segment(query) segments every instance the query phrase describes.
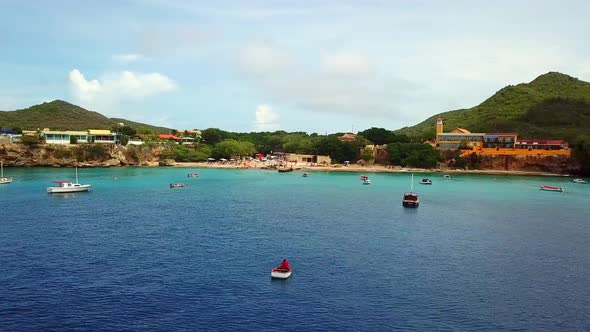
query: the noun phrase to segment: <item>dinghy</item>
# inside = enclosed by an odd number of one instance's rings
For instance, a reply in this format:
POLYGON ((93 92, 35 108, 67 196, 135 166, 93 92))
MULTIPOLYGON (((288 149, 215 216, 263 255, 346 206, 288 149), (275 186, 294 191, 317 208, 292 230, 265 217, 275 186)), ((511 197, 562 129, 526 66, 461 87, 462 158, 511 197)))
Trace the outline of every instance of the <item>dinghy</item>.
POLYGON ((559 192, 563 192, 563 188, 562 187, 558 187, 543 185, 540 186, 541 190, 550 191, 559 192))

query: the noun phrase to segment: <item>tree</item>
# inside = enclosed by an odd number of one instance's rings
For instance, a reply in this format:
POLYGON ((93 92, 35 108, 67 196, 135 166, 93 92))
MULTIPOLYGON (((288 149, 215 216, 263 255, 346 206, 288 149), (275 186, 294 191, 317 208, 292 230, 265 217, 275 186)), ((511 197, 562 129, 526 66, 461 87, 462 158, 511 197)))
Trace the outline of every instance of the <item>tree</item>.
POLYGON ((362 153, 361 154, 361 159, 365 161, 365 162, 369 162, 374 159, 373 151, 370 149, 363 149, 362 153))
POLYGON ((381 128, 373 127, 367 130, 357 133, 377 145, 380 145, 389 143, 393 133, 387 129, 381 128))
POLYGON ((121 135, 120 139, 120 143, 124 146, 126 146, 128 144, 129 140, 129 136, 124 134, 122 135, 121 135))
POLYGON ((70 144, 76 144, 78 143, 77 138, 75 135, 70 135, 70 144))
POLYGON ((226 139, 215 146, 212 151, 212 156, 217 159, 222 158, 237 158, 241 156, 250 156, 256 152, 255 146, 250 142, 242 142, 232 139, 226 139))
POLYGON ((583 174, 590 174, 590 135, 583 135, 578 137, 572 149, 572 155, 576 160, 580 162, 582 169, 581 169, 583 174))
POLYGON ((216 128, 209 128, 202 131, 201 136, 202 140, 206 142, 208 144, 216 144, 222 141, 223 139, 223 133, 220 129, 216 128))

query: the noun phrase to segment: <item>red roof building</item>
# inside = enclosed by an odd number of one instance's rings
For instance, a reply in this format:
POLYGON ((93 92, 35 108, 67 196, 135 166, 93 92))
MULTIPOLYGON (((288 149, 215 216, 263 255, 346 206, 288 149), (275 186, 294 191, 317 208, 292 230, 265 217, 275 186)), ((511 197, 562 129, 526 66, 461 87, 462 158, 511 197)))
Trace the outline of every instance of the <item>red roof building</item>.
POLYGON ((176 135, 166 134, 159 134, 158 137, 162 139, 176 140, 180 140, 180 137, 174 136, 176 135))

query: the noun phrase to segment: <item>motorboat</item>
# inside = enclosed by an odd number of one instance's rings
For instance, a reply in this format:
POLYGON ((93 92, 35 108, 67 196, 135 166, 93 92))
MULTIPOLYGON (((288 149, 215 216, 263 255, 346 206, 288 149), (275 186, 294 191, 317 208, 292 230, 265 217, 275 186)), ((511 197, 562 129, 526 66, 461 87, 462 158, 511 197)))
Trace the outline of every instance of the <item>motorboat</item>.
POLYGON ((303 175, 301 176, 305 177, 309 177, 309 173, 303 173, 303 175))
POLYGON ((360 179, 363 180, 367 179, 369 178, 365 175, 360 175, 360 179))
POLYGON ((291 276, 292 272, 291 266, 290 265, 285 258, 282 263, 271 271, 271 278, 276 279, 287 279, 291 276))
POLYGON ((91 184, 80 184, 78 180, 78 172, 76 167, 76 182, 66 181, 57 181, 53 182, 59 186, 48 187, 47 190, 48 193, 66 193, 83 192, 87 192, 91 188, 91 184))
POLYGON ((3 160, 0 160, 0 184, 7 184, 12 183, 13 179, 12 177, 4 177, 3 168, 3 160))
POLYGON ((444 179, 451 180, 453 179, 453 177, 447 174, 444 174, 443 177, 444 179))
POLYGON ((295 170, 292 168, 279 168, 278 171, 280 173, 282 173, 291 172, 295 170))
POLYGON ((367 178, 364 179, 362 184, 364 185, 368 185, 371 184, 371 180, 367 178))
POLYGON ((563 187, 559 186, 561 187, 548 186, 546 185, 542 185, 540 186, 541 190, 549 191, 560 192, 564 192, 563 187))
POLYGON ((172 183, 168 186, 171 188, 176 188, 185 187, 189 185, 185 183, 172 183))
POLYGON ((417 208, 419 205, 419 197, 417 193, 413 192, 413 175, 412 173, 411 180, 411 191, 409 192, 404 193, 403 199, 402 202, 402 206, 408 208, 417 208))
POLYGON ((191 178, 192 177, 199 177, 199 175, 200 174, 196 173, 189 174, 191 173, 187 174, 187 177, 191 178))
POLYGON ((404 193, 403 199, 402 202, 403 207, 408 207, 415 208, 419 206, 419 198, 418 194, 413 192, 408 192, 410 193, 404 193))
POLYGON ((579 178, 575 178, 577 179, 573 179, 573 182, 579 184, 588 184, 589 182, 587 180, 579 178))
POLYGON ((74 183, 69 181, 56 181, 52 183, 58 184, 58 186, 50 187, 47 188, 47 192, 50 193, 62 193, 83 192, 88 191, 91 187, 91 185, 87 184, 83 185, 78 183, 74 183))
POLYGON ((421 179, 419 182, 420 184, 431 185, 432 185, 432 181, 429 179, 423 178, 425 179, 421 179))

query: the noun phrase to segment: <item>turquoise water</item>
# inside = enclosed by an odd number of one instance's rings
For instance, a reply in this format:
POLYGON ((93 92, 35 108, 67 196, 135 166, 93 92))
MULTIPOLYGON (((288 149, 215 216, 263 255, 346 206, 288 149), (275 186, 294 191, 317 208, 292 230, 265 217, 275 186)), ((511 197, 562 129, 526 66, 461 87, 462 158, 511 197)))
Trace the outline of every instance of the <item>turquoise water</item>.
POLYGON ((298 172, 279 174, 271 171, 162 168, 79 169, 81 183, 93 184, 91 193, 48 195, 45 190, 51 181, 73 179, 74 169, 8 169, 4 172, 16 179, 13 184, 0 186, 0 267, 0 330, 88 329, 93 330, 226 330, 232 328, 255 331, 277 329, 314 330, 365 330, 388 329, 421 330, 486 330, 509 329, 546 330, 590 330, 590 198, 590 185, 575 185, 567 178, 456 175, 454 180, 443 180, 439 174, 415 174, 415 190, 420 194, 421 206, 417 209, 403 209, 400 200, 410 184, 410 174, 369 174, 372 184, 364 187, 357 173, 313 173, 306 179, 298 172), (294 271, 291 280, 271 282, 269 270, 284 258, 291 260, 294 271), (538 189, 541 184, 565 187, 565 193, 542 192, 538 189), (416 184, 421 177, 433 178, 433 186, 416 184), (187 182, 187 188, 168 188, 170 182, 187 182), (186 178, 186 173, 200 173, 200 178, 186 178))

